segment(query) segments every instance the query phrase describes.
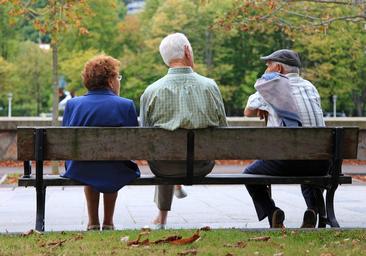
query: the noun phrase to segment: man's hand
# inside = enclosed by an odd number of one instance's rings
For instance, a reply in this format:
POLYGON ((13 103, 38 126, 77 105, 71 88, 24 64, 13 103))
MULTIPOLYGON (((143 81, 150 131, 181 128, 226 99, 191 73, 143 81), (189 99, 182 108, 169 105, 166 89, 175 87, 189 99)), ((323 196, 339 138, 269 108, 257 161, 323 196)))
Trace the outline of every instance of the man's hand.
POLYGON ((268 112, 263 110, 258 109, 257 112, 257 116, 261 119, 259 120, 263 120, 264 119, 266 124, 267 124, 268 118, 268 112))

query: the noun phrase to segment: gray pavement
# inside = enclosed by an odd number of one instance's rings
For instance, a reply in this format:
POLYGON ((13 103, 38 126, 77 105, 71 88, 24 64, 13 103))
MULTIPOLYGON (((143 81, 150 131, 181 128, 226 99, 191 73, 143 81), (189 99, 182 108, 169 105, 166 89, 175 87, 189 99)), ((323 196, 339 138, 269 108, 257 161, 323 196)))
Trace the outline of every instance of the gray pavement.
MULTIPOLYGON (((184 199, 174 199, 173 207, 168 219, 167 228, 196 228, 208 225, 213 228, 266 228, 268 225, 266 221, 258 222, 251 199, 245 188, 239 185, 197 186, 184 187, 188 193, 188 197, 184 199)), ((87 221, 87 211, 82 187, 48 187, 47 191, 46 208, 46 231, 77 230, 85 230, 87 221)), ((1 185, 0 190, 0 232, 23 232, 33 228, 35 223, 35 189, 1 185)), ((146 226, 152 226, 151 221, 157 212, 156 208, 153 202, 154 186, 128 186, 120 190, 115 213, 115 223, 117 229, 134 229, 146 226)), ((335 212, 341 227, 361 227, 366 228, 366 183, 357 183, 353 185, 343 185, 338 188, 335 198, 335 212)), ((295 228, 300 226, 305 205, 299 186, 295 185, 275 185, 273 189, 273 196, 278 206, 286 212, 286 227, 295 228)), ((216 166, 214 172, 237 173, 242 170, 244 166, 216 166)), ((351 171, 357 173, 364 172, 364 168, 358 168, 349 167, 351 171)), ((142 173, 149 173, 148 166, 142 166, 142 173)), ((0 167, 0 175, 9 172, 0 167)), ((22 168, 15 168, 11 170, 18 172, 22 168)), ((102 206, 100 213, 102 217, 102 206)))

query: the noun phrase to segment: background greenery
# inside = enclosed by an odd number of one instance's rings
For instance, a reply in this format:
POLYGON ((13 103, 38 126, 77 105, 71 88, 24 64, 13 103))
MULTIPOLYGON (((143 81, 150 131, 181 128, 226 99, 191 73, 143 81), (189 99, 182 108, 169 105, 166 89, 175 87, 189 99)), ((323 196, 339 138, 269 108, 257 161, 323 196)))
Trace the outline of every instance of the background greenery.
MULTIPOLYGON (((241 115, 248 97, 254 90, 253 85, 256 79, 263 73, 266 65, 258 58, 281 48, 293 48, 299 52, 303 63, 302 75, 316 85, 322 97, 322 105, 325 111, 331 111, 332 106, 329 98, 336 93, 338 97, 338 111, 343 111, 349 116, 361 116, 365 114, 366 91, 366 64, 365 51, 366 35, 363 21, 347 22, 341 19, 322 26, 306 26, 305 15, 321 15, 328 18, 351 15, 359 10, 352 5, 324 4, 302 1, 301 6, 288 5, 286 11, 272 14, 276 3, 285 1, 183 0, 146 0, 145 11, 135 15, 126 15, 126 8, 121 0, 88 0, 92 13, 79 14, 85 16, 83 22, 89 32, 82 36, 79 30, 71 28, 64 31, 58 39, 60 74, 68 81, 67 89, 79 95, 85 94, 80 75, 84 63, 94 55, 104 53, 119 59, 122 64, 121 71, 123 75, 121 95, 134 100, 139 108, 139 97, 147 86, 165 74, 167 70, 158 52, 158 47, 162 38, 168 34, 177 31, 185 33, 190 40, 193 47, 197 72, 215 79, 219 85, 225 102, 227 115, 241 115), (302 14, 293 17, 289 16, 292 7, 302 14)), ((0 5, 0 116, 7 115, 7 93, 13 92, 13 115, 38 115, 43 112, 51 112, 52 100, 52 51, 42 50, 38 47, 39 42, 46 43, 50 42, 50 36, 39 32, 34 28, 31 17, 25 19, 13 14, 9 5, 0 5)), ((44 8, 48 1, 37 1, 38 8, 44 8)))

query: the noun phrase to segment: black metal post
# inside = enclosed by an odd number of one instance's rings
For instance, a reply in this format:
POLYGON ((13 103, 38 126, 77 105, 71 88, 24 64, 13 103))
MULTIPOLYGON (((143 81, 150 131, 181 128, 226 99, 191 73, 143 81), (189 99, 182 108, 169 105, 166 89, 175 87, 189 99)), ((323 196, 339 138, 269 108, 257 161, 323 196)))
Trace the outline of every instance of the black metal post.
POLYGON ((44 151, 45 129, 36 129, 35 140, 35 149, 36 171, 36 195, 37 199, 36 208, 36 224, 35 229, 39 231, 44 231, 45 205, 45 198, 46 190, 43 183, 43 169, 44 151))
POLYGON ((23 177, 26 178, 30 178, 31 174, 31 161, 24 161, 23 166, 24 164, 24 173, 23 177))
POLYGON ((193 131, 189 131, 187 134, 187 158, 186 162, 187 164, 187 168, 186 185, 192 185, 193 183, 194 162, 194 133, 193 131))
POLYGON ((339 177, 341 173, 342 168, 343 154, 343 129, 338 127, 334 129, 333 139, 334 143, 333 146, 334 150, 333 154, 331 174, 331 179, 332 179, 330 187, 327 188, 326 199, 326 207, 328 223, 333 227, 339 227, 338 221, 335 216, 334 207, 334 195, 339 183, 339 177))

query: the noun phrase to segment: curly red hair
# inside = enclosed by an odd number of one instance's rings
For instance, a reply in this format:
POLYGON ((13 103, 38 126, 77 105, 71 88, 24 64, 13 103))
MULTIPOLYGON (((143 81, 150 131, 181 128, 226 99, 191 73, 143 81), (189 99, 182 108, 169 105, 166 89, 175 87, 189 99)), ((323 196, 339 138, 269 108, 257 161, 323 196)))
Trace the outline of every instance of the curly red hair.
POLYGON ((90 60, 86 63, 82 72, 82 76, 85 87, 89 90, 101 89, 105 88, 109 88, 109 80, 114 78, 118 76, 120 67, 120 61, 110 56, 104 55, 98 55, 90 60))

